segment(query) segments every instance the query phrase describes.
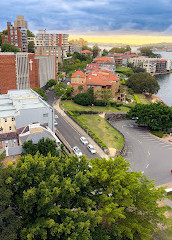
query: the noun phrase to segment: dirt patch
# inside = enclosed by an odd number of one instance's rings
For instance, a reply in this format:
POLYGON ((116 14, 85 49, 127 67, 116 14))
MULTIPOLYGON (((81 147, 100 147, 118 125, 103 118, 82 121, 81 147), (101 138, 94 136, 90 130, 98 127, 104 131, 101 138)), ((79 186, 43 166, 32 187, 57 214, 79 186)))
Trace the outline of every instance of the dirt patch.
POLYGON ((150 95, 145 94, 146 99, 152 103, 156 103, 160 102, 164 104, 164 102, 158 97, 154 94, 150 95))
POLYGON ((109 148, 109 156, 111 157, 115 157, 116 153, 116 149, 114 148, 109 148))
POLYGON ((100 117, 105 118, 105 113, 101 113, 103 114, 99 114, 100 117))

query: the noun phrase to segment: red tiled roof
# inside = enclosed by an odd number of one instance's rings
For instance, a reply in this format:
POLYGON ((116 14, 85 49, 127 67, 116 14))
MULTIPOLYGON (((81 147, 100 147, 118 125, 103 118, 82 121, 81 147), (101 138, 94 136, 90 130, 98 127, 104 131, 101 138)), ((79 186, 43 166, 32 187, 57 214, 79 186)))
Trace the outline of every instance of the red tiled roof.
POLYGON ((121 80, 117 77, 117 75, 112 74, 112 72, 107 70, 101 69, 96 69, 96 70, 89 73, 86 77, 86 85, 107 86, 107 85, 110 86, 112 85, 112 81, 117 81, 121 80))
POLYGON ((90 54, 94 52, 88 50, 84 50, 83 49, 82 54, 85 53, 90 53, 90 54))
POLYGON ((99 64, 95 63, 90 63, 92 64, 87 64, 86 69, 89 70, 95 69, 99 68, 99 64))
POLYGON ((105 58, 98 58, 94 59, 93 63, 101 63, 105 62, 114 63, 109 56, 109 58, 107 57, 103 57, 105 58))
POLYGON ((72 77, 70 78, 74 78, 79 75, 81 78, 85 78, 85 74, 79 69, 74 73, 72 73, 72 77))

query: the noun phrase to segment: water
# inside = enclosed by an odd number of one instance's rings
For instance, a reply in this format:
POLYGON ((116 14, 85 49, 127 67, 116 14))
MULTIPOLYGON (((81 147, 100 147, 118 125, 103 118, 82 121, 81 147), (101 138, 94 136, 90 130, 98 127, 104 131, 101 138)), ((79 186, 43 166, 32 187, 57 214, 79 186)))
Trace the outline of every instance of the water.
MULTIPOLYGON (((166 103, 167 105, 172 106, 172 73, 169 73, 171 74, 161 75, 156 76, 157 79, 160 86, 160 89, 156 95, 166 103)), ((166 52, 162 51, 164 52, 154 52, 162 55, 160 56, 163 58, 169 59, 172 59, 172 52, 166 52)))

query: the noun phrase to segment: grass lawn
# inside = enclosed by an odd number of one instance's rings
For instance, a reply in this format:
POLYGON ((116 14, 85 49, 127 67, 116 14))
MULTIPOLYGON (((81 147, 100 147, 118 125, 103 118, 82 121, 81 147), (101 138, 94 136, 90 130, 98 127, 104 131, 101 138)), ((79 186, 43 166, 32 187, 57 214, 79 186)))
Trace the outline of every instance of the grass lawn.
POLYGON ((104 119, 98 115, 85 115, 83 114, 78 117, 83 123, 84 124, 93 132, 94 132, 99 139, 109 148, 114 148, 118 150, 121 150, 123 146, 124 142, 123 136, 120 134, 112 127, 107 123, 105 119, 104 119))
POLYGON ((141 104, 150 104, 150 103, 146 98, 144 94, 135 94, 137 95, 139 99, 141 104))
POLYGON ((82 106, 77 104, 73 102, 67 101, 62 101, 60 102, 60 106, 63 110, 64 109, 68 111, 85 111, 102 112, 128 112, 129 110, 130 109, 124 106, 119 107, 119 109, 118 109, 114 107, 106 107, 96 106, 92 107, 88 106, 82 106))
MULTIPOLYGON (((159 238, 157 239, 164 240, 172 240, 172 228, 170 227, 168 227, 168 228, 164 230, 160 230, 158 236, 159 238)), ((168 217, 171 222, 172 222, 172 209, 170 208, 171 207, 165 206, 167 209, 168 213, 168 217)))

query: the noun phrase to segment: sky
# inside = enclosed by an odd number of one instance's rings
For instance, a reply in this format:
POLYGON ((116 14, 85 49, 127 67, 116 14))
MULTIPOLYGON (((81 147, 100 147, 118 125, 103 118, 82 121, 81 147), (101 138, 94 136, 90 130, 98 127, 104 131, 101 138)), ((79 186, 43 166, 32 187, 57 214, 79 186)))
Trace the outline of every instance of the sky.
POLYGON ((40 29, 46 29, 50 32, 69 33, 71 38, 76 38, 80 36, 89 41, 102 42, 114 42, 139 44, 155 42, 172 42, 172 0, 1 0, 0 9, 0 30, 6 29, 6 22, 9 21, 13 22, 16 18, 16 15, 24 15, 28 23, 29 29, 35 33, 40 29))

